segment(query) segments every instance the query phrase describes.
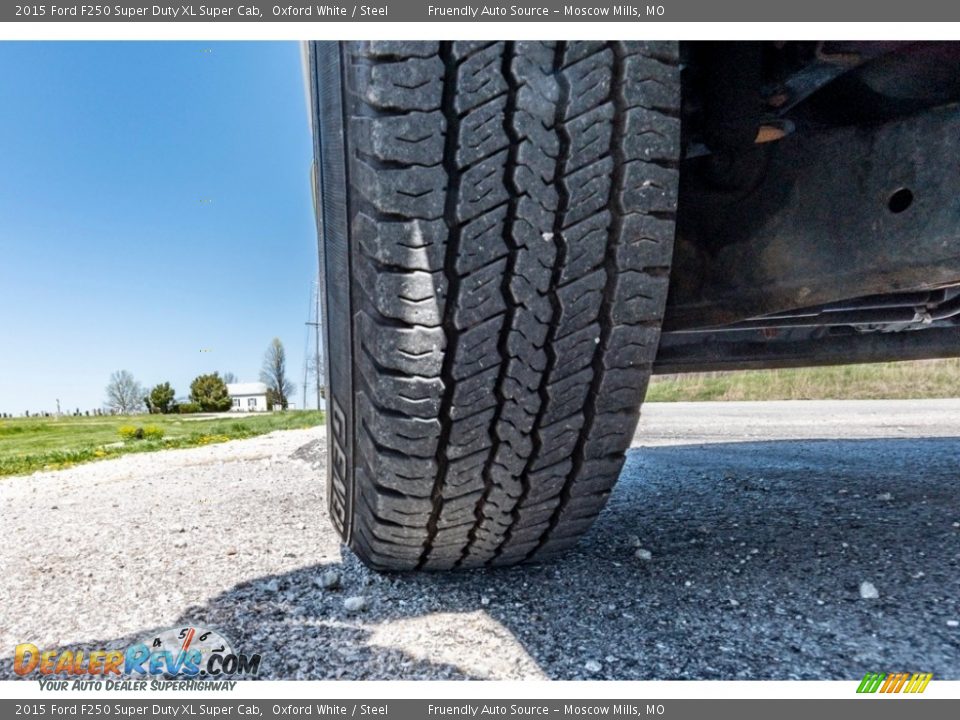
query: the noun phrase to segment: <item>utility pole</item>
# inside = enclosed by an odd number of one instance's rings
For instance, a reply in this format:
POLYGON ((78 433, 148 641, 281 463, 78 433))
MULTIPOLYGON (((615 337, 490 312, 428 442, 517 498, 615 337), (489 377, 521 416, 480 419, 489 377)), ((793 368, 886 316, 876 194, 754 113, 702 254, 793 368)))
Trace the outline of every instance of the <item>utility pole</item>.
POLYGON ((318 277, 317 290, 315 300, 315 323, 314 327, 315 335, 315 376, 317 407, 318 412, 321 408, 321 397, 322 375, 326 373, 322 371, 320 355, 320 318, 321 314, 320 303, 320 292, 321 286, 318 277))
POLYGON ((308 362, 305 357, 304 364, 303 393, 303 399, 301 407, 305 410, 307 406, 307 390, 308 368, 308 362))
MULTIPOLYGON (((322 384, 320 377, 320 283, 315 283, 314 301, 313 305, 314 313, 312 322, 305 323, 313 328, 314 341, 313 358, 313 371, 316 379, 317 399, 317 410, 320 410, 320 388, 322 384)), ((307 407, 306 384, 306 377, 304 377, 304 387, 303 406, 307 407)))

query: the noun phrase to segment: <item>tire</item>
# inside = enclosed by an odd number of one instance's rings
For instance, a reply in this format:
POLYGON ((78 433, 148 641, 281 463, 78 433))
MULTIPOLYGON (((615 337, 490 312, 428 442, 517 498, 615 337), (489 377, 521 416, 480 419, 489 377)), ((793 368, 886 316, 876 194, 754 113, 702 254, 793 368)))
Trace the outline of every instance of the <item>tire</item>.
POLYGON ((329 505, 332 521, 348 546, 369 566, 389 570, 466 568, 547 558, 574 545, 602 509, 620 471, 635 426, 658 343, 672 252, 678 179, 680 90, 677 49, 674 43, 353 42, 312 44, 311 54, 328 381, 329 505))

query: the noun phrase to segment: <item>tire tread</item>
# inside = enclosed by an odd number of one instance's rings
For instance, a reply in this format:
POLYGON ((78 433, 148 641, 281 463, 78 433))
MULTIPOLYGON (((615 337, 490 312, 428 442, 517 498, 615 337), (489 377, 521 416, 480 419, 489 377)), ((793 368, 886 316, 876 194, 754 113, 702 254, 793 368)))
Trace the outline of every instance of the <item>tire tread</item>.
POLYGON ((675 43, 488 42, 388 42, 343 43, 351 249, 353 269, 356 455, 353 466, 355 498, 349 544, 368 563, 382 569, 444 569, 508 564, 551 556, 571 546, 603 508, 632 437, 659 338, 672 247, 679 149, 679 70, 675 43))

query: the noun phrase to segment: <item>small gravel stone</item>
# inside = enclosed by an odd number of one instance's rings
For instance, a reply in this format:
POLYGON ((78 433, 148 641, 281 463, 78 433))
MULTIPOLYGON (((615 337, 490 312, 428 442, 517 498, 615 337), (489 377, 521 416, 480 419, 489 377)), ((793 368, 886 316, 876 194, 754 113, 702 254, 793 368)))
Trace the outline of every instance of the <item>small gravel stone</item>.
POLYGON ((367 599, 363 596, 354 596, 347 598, 344 602, 344 607, 347 612, 352 613, 360 613, 367 609, 367 599))
POLYGON ((272 593, 278 592, 279 588, 278 582, 275 578, 266 583, 265 588, 268 591, 272 593))
POLYGON ((882 501, 889 501, 893 499, 892 493, 887 492, 876 495, 876 499, 882 501))
POLYGON ((331 590, 339 588, 341 584, 341 576, 336 570, 330 570, 325 572, 315 581, 317 586, 327 590, 331 590))
POLYGON ((953 628, 960 627, 960 621, 956 620, 947 620, 946 623, 947 626, 953 628))
POLYGON ((862 581, 859 588, 860 597, 863 599, 879 599, 879 592, 874 584, 868 581, 862 581))
POLYGON ((599 673, 602 669, 601 663, 595 660, 588 660, 584 665, 584 667, 588 672, 593 673, 599 673))
POLYGON ((648 561, 652 560, 652 552, 645 548, 640 548, 636 550, 635 555, 639 560, 648 561))

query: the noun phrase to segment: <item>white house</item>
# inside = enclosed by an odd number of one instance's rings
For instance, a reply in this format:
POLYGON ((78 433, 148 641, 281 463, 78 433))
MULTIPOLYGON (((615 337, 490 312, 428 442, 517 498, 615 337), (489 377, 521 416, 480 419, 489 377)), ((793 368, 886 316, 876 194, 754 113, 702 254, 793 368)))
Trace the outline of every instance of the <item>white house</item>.
POLYGON ((267 385, 261 382, 253 382, 249 383, 227 383, 228 394, 232 401, 231 411, 238 412, 258 412, 267 411, 267 385))

